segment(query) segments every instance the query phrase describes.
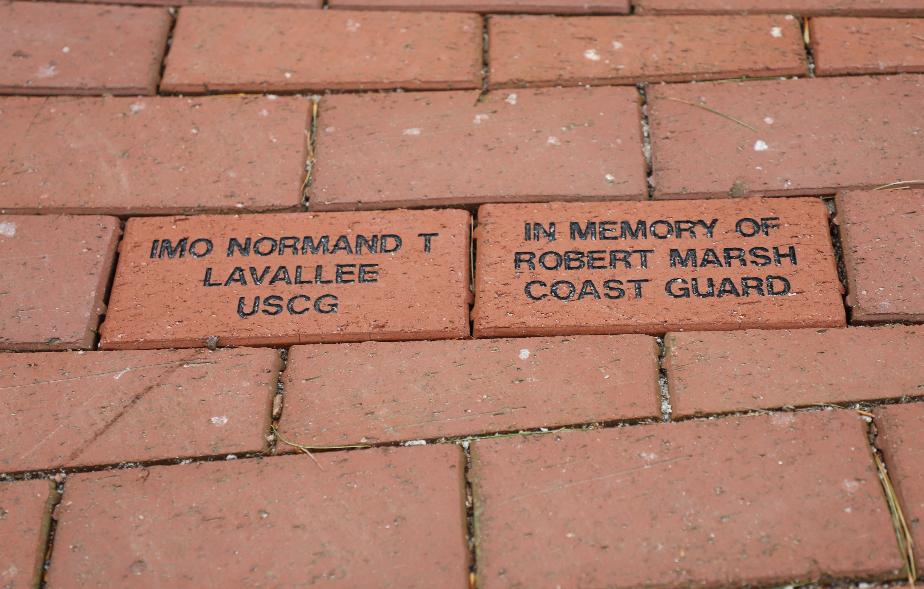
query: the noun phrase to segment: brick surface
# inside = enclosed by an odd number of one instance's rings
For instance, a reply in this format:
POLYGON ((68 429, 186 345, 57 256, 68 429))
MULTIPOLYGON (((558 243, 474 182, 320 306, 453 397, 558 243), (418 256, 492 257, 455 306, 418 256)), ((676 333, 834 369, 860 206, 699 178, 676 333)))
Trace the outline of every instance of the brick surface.
POLYGON ((630 9, 630 0, 329 0, 329 7, 334 8, 390 10, 429 10, 498 13, 556 13, 560 14, 599 13, 627 14, 630 9))
POLYGON ((834 75, 901 72, 924 72, 924 21, 912 19, 828 18, 814 18, 810 20, 811 44, 816 66, 815 74, 825 76, 834 75))
MULTIPOLYGON (((255 7, 287 7, 307 9, 317 9, 323 7, 323 0, 131 0, 131 4, 142 5, 168 6, 172 7, 190 5, 205 5, 255 7)), ((93 0, 93 3, 104 4, 114 4, 125 3, 127 0, 93 0)), ((62 0, 65 1, 82 2, 86 0, 62 0)))
POLYGON ((387 449, 317 455, 317 464, 306 455, 73 475, 68 479, 55 539, 56 549, 49 575, 49 587, 98 587, 202 586, 205 570, 208 586, 291 587, 319 584, 341 587, 468 587, 468 559, 465 535, 463 456, 455 445, 420 448, 387 449))
POLYGON ((217 91, 274 91, 401 88, 424 89, 475 88, 480 86, 482 62, 482 24, 478 15, 430 13, 326 11, 309 14, 293 9, 187 7, 180 10, 161 86, 162 91, 189 93, 217 91))
POLYGON ((53 482, 46 480, 30 480, 13 482, 0 482, 0 543, 4 548, 0 552, 0 581, 5 589, 11 589, 40 586, 46 544, 51 514, 51 507, 56 496, 53 482))
POLYGON ((846 15, 879 16, 924 15, 924 8, 918 0, 774 0, 770 2, 766 0, 633 0, 637 12, 643 14, 692 14, 715 13, 775 13, 809 15, 846 15))
POLYGON ((93 347, 98 322, 105 309, 104 300, 120 232, 119 220, 112 217, 25 216, 0 215, 0 275, 3 283, 0 292, 0 350, 55 350, 93 347))
POLYGON ((915 552, 915 560, 918 571, 924 569, 924 555, 919 547, 924 546, 924 469, 921 462, 921 452, 924 447, 924 403, 888 406, 877 409, 875 420, 878 430, 877 445, 883 452, 891 478, 900 502, 903 514, 910 528, 915 552))
POLYGON ((617 587, 739 586, 816 580, 824 576, 856 578, 896 574, 902 567, 887 507, 867 445, 865 424, 852 411, 793 413, 480 441, 472 444, 476 542, 480 587, 598 586, 617 587))
POLYGON ((294 208, 300 203, 306 153, 305 133, 310 102, 301 98, 209 97, 190 99, 177 97, 48 99, 14 97, 0 100, 0 124, 8 131, 0 135, 0 160, 7 171, 0 174, 0 209, 28 212, 97 212, 117 214, 138 214, 294 208))
POLYGON ((11 2, 0 5, 0 89, 0 93, 13 94, 155 94, 157 87, 161 63, 171 22, 170 14, 164 9, 129 7, 102 7, 89 4, 69 5, 39 2, 11 2))
POLYGON ((646 336, 582 336, 573 338, 553 338, 350 344, 301 346, 291 348, 285 378, 285 406, 280 424, 284 438, 313 446, 424 439, 656 416, 660 415, 656 340, 646 336))
POLYGON ((719 79, 743 76, 773 76, 806 74, 807 66, 798 22, 779 16, 596 17, 513 16, 492 18, 489 22, 490 36, 489 55, 491 87, 504 87, 530 85, 621 84, 645 81, 675 81, 719 79))
POLYGON ((673 333, 667 335, 665 361, 673 416, 679 416, 830 403, 842 403, 924 395, 924 368, 919 361, 924 355, 924 327, 893 326, 895 327, 778 331, 707 332, 673 333))
POLYGON ((344 213, 132 218, 127 224, 107 317, 101 329, 101 348, 202 347, 217 338, 220 345, 259 345, 379 339, 456 339, 468 335, 470 213, 458 210, 344 213))
POLYGON ((480 100, 475 92, 345 95, 326 97, 321 102, 318 128, 317 157, 309 199, 310 208, 317 210, 470 204, 503 200, 513 201, 640 198, 647 194, 646 169, 642 150, 638 95, 634 89, 620 88, 496 91, 480 100))
POLYGON ((261 451, 265 449, 273 397, 281 361, 276 350, 235 349, 212 352, 198 350, 174 351, 0 354, 0 409, 7 418, 0 423, 0 470, 5 472, 99 465, 172 458, 261 451))
POLYGON ((890 321, 921 321, 924 317, 924 228, 920 222, 924 208, 924 190, 841 192, 836 196, 837 218, 840 228, 848 282, 847 300, 852 309, 851 321, 859 323, 890 321))
POLYGON ((719 330, 844 325, 845 317, 823 202, 815 199, 755 199, 713 201, 608 203, 563 203, 516 205, 482 205, 478 219, 474 332, 477 337, 629 332, 658 333, 675 330, 719 330), (546 236, 553 223, 555 227, 554 241, 546 236))
POLYGON ((689 198, 718 196, 831 194, 842 188, 879 186, 899 179, 916 178, 924 165, 924 143, 920 138, 924 124, 924 76, 890 77, 886 76, 726 83, 710 83, 652 87, 649 91, 655 194, 657 198, 689 198), (701 103, 724 116, 696 106, 701 103), (739 123, 723 117, 734 117, 739 123))

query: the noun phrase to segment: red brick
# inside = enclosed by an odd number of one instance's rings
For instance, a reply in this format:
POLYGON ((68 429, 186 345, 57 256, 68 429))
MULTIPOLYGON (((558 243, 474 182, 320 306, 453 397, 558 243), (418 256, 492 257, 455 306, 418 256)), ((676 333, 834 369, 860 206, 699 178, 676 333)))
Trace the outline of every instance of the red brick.
POLYGON ((465 538, 463 460, 460 450, 452 445, 420 448, 386 449, 316 455, 315 461, 303 455, 257 460, 246 460, 80 474, 69 477, 60 511, 48 587, 157 586, 273 587, 302 587, 315 584, 342 587, 468 587, 468 558, 465 538))
POLYGON ((476 337, 640 332, 661 333, 668 331, 842 326, 846 321, 823 202, 815 199, 728 199, 717 201, 606 203, 560 203, 521 205, 482 205, 476 235, 477 270, 474 330, 476 337), (742 224, 742 231, 749 232, 765 217, 768 235, 742 237, 735 232, 739 220, 751 218, 742 224), (597 238, 582 240, 574 228, 584 231, 592 221, 605 229, 597 238), (744 248, 746 267, 725 256, 724 248, 744 248), (550 242, 536 230, 536 224, 556 224, 555 240, 550 242), (688 227, 695 223, 696 236, 676 237, 677 221, 688 227), (752 279, 745 298, 742 278, 761 279, 760 291, 752 279), (633 239, 630 230, 638 230, 640 223, 646 237, 633 239), (564 267, 565 252, 576 252, 569 261, 570 269, 564 267), (670 262, 670 250, 675 248, 682 259, 670 262), (531 240, 524 240, 527 222, 532 227, 531 240), (691 296, 694 278, 702 295, 691 296), (596 252, 591 268, 587 268, 589 252, 596 252), (797 265, 790 264, 790 253, 794 247, 797 265), (713 248, 719 259, 709 258, 708 248, 713 248), (686 258, 689 251, 695 252, 695 263, 686 258), (707 226, 714 222, 711 237, 707 226))
POLYGON ((924 555, 919 547, 924 546, 924 469, 921 462, 921 450, 924 446, 924 403, 886 406, 877 409, 875 420, 878 430, 877 446, 883 451, 890 475, 901 505, 903 514, 910 528, 915 552, 915 561, 918 571, 924 570, 924 555))
POLYGON ((482 24, 478 15, 421 13, 326 11, 307 14, 296 9, 186 7, 180 10, 161 88, 165 92, 266 91, 409 88, 418 89, 476 88, 480 86, 482 62, 482 24))
POLYGON ((119 220, 112 217, 24 216, 0 215, 0 276, 4 277, 0 296, 0 350, 55 350, 93 347, 99 318, 105 311, 104 299, 120 232, 119 220))
POLYGON ((621 84, 645 81, 674 81, 718 79, 745 76, 773 76, 806 74, 807 65, 798 21, 776 16, 583 17, 526 16, 493 17, 489 23, 491 41, 489 45, 490 85, 496 87, 532 85, 621 84))
POLYGON ((130 7, 105 7, 88 4, 71 5, 39 2, 11 2, 0 5, 0 53, 4 58, 0 65, 0 94, 156 94, 162 60, 172 19, 165 9, 130 7))
POLYGON ((582 336, 573 338, 553 338, 384 343, 299 346, 291 348, 285 376, 285 406, 280 424, 284 438, 314 446, 425 439, 660 416, 657 347, 654 339, 646 336, 582 336))
POLYGON ((101 329, 101 348, 196 347, 218 339, 219 345, 262 345, 344 341, 458 338, 468 336, 470 214, 459 210, 424 211, 135 218, 128 221, 106 319, 101 329), (171 258, 164 245, 177 246, 187 237, 188 253, 171 258), (284 243, 284 255, 275 248, 279 240, 290 235, 284 243), (207 243, 199 239, 211 240, 214 249, 206 256, 207 243), (339 264, 342 282, 333 283, 339 264), (420 234, 430 234, 430 252, 425 251, 428 239, 420 234), (272 257, 256 254, 273 250, 272 257), (227 255, 233 243, 240 245, 227 255), (377 244, 371 254, 369 242, 377 244))
POLYGON ((320 210, 469 204, 505 200, 639 199, 647 194, 646 173, 639 120, 639 98, 634 88, 601 88, 597 89, 554 89, 488 93, 481 101, 475 92, 408 93, 329 96, 322 99, 318 126, 317 157, 310 194, 310 208, 320 210))
POLYGON ((924 394, 924 367, 919 362, 924 355, 924 327, 893 326, 880 328, 814 329, 787 331, 697 332, 668 334, 665 340, 666 352, 665 362, 673 414, 681 416, 829 403, 845 403, 924 394))
POLYGON ((602 13, 625 14, 630 11, 630 0, 453 0, 329 0, 330 8, 393 10, 431 10, 500 13, 571 13, 575 14, 586 13, 602 13))
POLYGON ((46 480, 28 480, 15 482, 0 482, 0 544, 4 547, 0 554, 0 578, 4 588, 39 587, 42 577, 42 570, 51 515, 51 508, 56 498, 53 482, 46 480))
POLYGON ((6 472, 99 465, 195 456, 264 451, 270 423, 271 406, 281 362, 275 350, 236 349, 213 352, 199 350, 173 351, 0 354, 0 409, 7 417, 0 425, 0 469, 6 472))
POLYGON ((924 228, 921 224, 921 216, 924 209, 924 190, 880 191, 838 193, 836 198, 837 218, 840 228, 848 281, 848 302, 852 309, 851 320, 857 323, 869 323, 889 321, 924 321, 924 228))
POLYGON ((476 543, 480 587, 647 587, 734 586, 813 581, 825 577, 881 577, 897 573, 902 566, 885 500, 868 449, 865 424, 851 411, 836 411, 747 417, 480 441, 472 445, 476 543))
POLYGON ((693 198, 718 196, 831 194, 846 187, 872 187, 901 179, 917 177, 924 164, 924 144, 919 137, 924 124, 924 76, 899 77, 863 77, 695 84, 652 87, 649 92, 655 198, 693 198), (700 103, 721 114, 697 107, 700 103))
POLYGON ((0 123, 7 131, 0 135, 0 157, 8 173, 0 177, 0 209, 28 212, 100 212, 118 214, 139 214, 294 208, 300 203, 306 156, 305 132, 310 102, 301 98, 213 97, 196 98, 154 97, 150 98, 99 98, 63 99, 14 98, 0 99, 0 123))
MULTIPOLYGON (((168 6, 172 7, 190 5, 206 5, 256 7, 289 7, 307 9, 323 8, 323 0, 131 0, 131 4, 142 5, 168 6)), ((125 3, 129 0, 92 0, 97 4, 116 4, 125 3)), ((84 2, 87 0, 61 0, 71 2, 84 2)))
POLYGON ((924 7, 916 0, 774 0, 770 3, 766 0, 632 0, 638 13, 646 14, 758 13, 775 13, 809 15, 846 15, 877 16, 924 15, 924 7))
POLYGON ((828 18, 815 18, 810 20, 811 44, 816 66, 815 73, 824 76, 833 75, 898 72, 924 72, 924 21, 912 19, 828 18))

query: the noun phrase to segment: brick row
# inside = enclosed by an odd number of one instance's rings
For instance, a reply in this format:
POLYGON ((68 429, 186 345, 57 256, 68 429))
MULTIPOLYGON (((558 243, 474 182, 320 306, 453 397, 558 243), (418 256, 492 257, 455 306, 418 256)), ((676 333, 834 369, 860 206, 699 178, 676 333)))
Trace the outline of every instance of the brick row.
POLYGON ((0 578, 6 587, 39 587, 41 582, 52 507, 57 498, 54 483, 47 480, 28 480, 13 482, 0 482, 0 542, 5 547, 0 553, 0 578))
POLYGON ((892 16, 915 16, 924 15, 924 7, 916 0, 774 0, 770 3, 766 0, 632 0, 637 13, 642 14, 714 14, 771 13, 794 14, 807 16, 820 15, 841 15, 873 17, 892 16))
POLYGON ((329 0, 329 8, 337 9, 414 10, 458 11, 488 13, 542 13, 575 14, 587 13, 602 14, 627 14, 630 10, 630 0, 624 0, 417 0, 329 0))
POLYGON ((811 46, 815 61, 815 74, 824 76, 908 72, 924 72, 924 20, 918 19, 828 18, 814 18, 809 20, 811 46))

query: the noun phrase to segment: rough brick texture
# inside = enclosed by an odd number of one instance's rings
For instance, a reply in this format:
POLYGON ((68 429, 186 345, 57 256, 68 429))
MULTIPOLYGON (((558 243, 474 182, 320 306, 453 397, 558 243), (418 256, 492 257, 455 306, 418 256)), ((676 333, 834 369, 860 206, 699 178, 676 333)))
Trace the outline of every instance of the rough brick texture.
POLYGON ((29 2, 8 2, 0 6, 0 94, 154 94, 157 88, 161 63, 171 22, 170 16, 165 9, 130 7, 105 7, 88 4, 63 5, 59 3, 29 2))
POLYGON ((816 580, 824 576, 856 578, 897 574, 902 567, 888 510, 867 444, 865 423, 853 411, 782 414, 480 441, 472 445, 476 540, 480 588, 553 586, 662 587, 770 585, 816 580))
POLYGON ((237 97, 223 96, 192 99, 173 97, 127 98, 0 98, 0 123, 6 131, 0 135, 0 159, 8 171, 0 176, 0 209, 28 212, 96 212, 118 214, 197 212, 227 210, 264 210, 296 207, 300 203, 306 155, 305 133, 310 102, 299 98, 237 97))
POLYGON ((761 195, 831 194, 842 188, 873 187, 898 180, 917 178, 924 165, 924 143, 920 138, 924 124, 924 76, 898 77, 856 77, 654 86, 649 91, 655 194, 656 198, 686 198, 761 195), (699 103, 721 114, 695 106, 699 103))
POLYGON ((477 15, 428 13, 327 11, 307 13, 294 9, 187 7, 180 10, 161 87, 163 91, 189 93, 219 91, 261 92, 266 91, 403 88, 423 89, 476 88, 481 84, 482 21, 477 15))
POLYGON ((825 76, 851 74, 903 72, 924 72, 924 20, 918 19, 827 18, 814 18, 810 20, 811 45, 816 67, 815 74, 825 76))
MULTIPOLYGON (((287 7, 309 9, 318 9, 323 7, 323 0, 131 0, 131 4, 144 5, 175 6, 194 5, 206 5, 256 7, 287 7)), ((105 4, 114 4, 125 3, 127 0, 94 0, 94 3, 105 4)), ((80 2, 85 0, 62 0, 80 2)))
POLYGON ((54 485, 50 480, 30 480, 14 482, 0 482, 0 544, 3 548, 0 552, 0 581, 5 589, 14 589, 30 587, 39 587, 42 577, 42 568, 51 515, 51 507, 56 497, 54 485))
POLYGON ((895 327, 780 331, 708 332, 671 333, 665 338, 666 353, 665 362, 673 415, 679 416, 830 403, 843 403, 924 395, 924 368, 919 361, 924 355, 924 327, 894 326, 895 327))
POLYGON ((756 16, 595 17, 512 16, 492 18, 489 22, 490 34, 489 55, 491 87, 502 87, 533 85, 622 84, 644 81, 675 81, 721 79, 742 76, 776 76, 806 74, 807 68, 799 24, 780 16, 756 16))
POLYGON ((391 10, 430 10, 499 13, 555 13, 559 14, 600 13, 626 14, 630 9, 630 0, 328 0, 331 8, 391 10))
POLYGON ((633 0, 638 13, 645 14, 761 13, 771 12, 775 13, 808 15, 848 15, 877 16, 924 15, 924 8, 918 0, 735 0, 633 0))
POLYGON ((851 321, 859 323, 869 323, 889 321, 921 321, 924 317, 924 227, 920 221, 924 212, 924 190, 841 192, 836 197, 837 214, 848 281, 848 302, 852 309, 851 321))
POLYGON ((93 347, 99 318, 105 310, 104 300, 120 232, 119 220, 112 217, 27 216, 0 215, 0 274, 3 282, 0 293, 0 350, 55 350, 93 347))
POLYGON ((441 446, 326 454, 314 457, 296 456, 82 474, 69 477, 55 538, 55 554, 49 574, 49 587, 98 587, 201 586, 205 570, 209 586, 293 587, 320 584, 339 587, 440 588, 468 588, 468 555, 465 540, 463 457, 457 446, 441 446))
POLYGON ((657 347, 654 339, 646 336, 582 336, 571 338, 553 338, 385 343, 297 346, 290 350, 285 379, 285 407, 280 425, 283 436, 302 445, 319 446, 424 439, 656 416, 660 415, 658 387, 657 347))
POLYGON ((8 417, 0 423, 0 470, 10 472, 258 451, 265 449, 270 422, 271 406, 281 362, 276 350, 237 349, 216 351, 174 351, 0 354, 0 410, 8 417))
POLYGON ((310 208, 317 210, 455 205, 507 200, 512 201, 642 198, 646 193, 646 170, 642 150, 638 97, 634 89, 602 88, 501 91, 490 92, 482 100, 473 92, 346 95, 325 97, 321 102, 317 143, 317 161, 310 190, 310 208))

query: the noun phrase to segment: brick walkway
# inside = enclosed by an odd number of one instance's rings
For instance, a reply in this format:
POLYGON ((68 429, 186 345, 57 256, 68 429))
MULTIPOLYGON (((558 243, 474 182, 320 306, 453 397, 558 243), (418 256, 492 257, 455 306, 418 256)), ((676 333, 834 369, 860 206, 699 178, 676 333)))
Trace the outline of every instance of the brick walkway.
POLYGON ((923 0, 185 0, 0 2, 0 587, 451 587, 460 588, 905 587, 924 580, 924 23, 923 0))

